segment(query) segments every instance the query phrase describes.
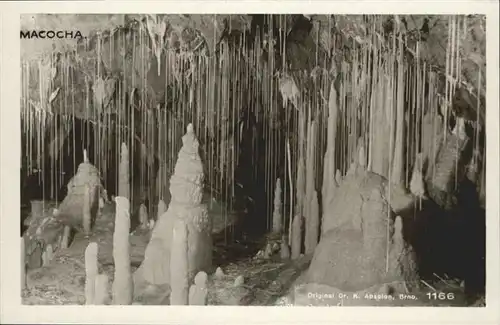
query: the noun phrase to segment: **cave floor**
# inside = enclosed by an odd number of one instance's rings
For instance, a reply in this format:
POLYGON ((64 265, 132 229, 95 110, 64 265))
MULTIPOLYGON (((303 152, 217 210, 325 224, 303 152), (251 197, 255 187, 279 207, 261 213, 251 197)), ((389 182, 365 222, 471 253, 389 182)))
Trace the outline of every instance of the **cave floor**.
MULTIPOLYGON (((284 261, 279 258, 279 251, 267 259, 255 257, 259 251, 263 251, 270 238, 239 240, 233 240, 230 231, 225 232, 235 221, 234 216, 222 213, 220 206, 211 206, 209 210, 214 219, 214 269, 209 275, 208 284, 208 305, 231 305, 278 306, 288 305, 286 298, 291 296, 294 284, 300 283, 301 277, 309 265, 310 257, 305 256, 293 261, 288 260, 284 261), (237 286, 233 285, 237 276, 243 276, 245 282, 237 286), (224 276, 216 276, 214 271, 219 266, 224 271, 224 276)), ((103 208, 97 220, 91 237, 86 238, 81 234, 76 234, 69 248, 57 251, 48 265, 27 271, 27 287, 22 293, 22 303, 28 305, 85 305, 84 287, 85 283, 85 250, 89 242, 97 242, 99 246, 99 272, 107 274, 111 288, 114 271, 112 238, 114 225, 114 206, 110 204, 103 208)), ((405 301, 402 306, 467 306, 466 298, 462 288, 452 280, 445 280, 441 278, 433 282, 426 282, 418 296, 418 301, 405 301), (454 292, 454 300, 424 299, 428 292, 454 292)), ((131 268, 133 273, 142 262, 150 234, 149 230, 137 229, 131 233, 130 240, 131 268)), ((159 305, 168 304, 168 288, 156 288, 148 296, 143 293, 135 295, 133 304, 142 305, 159 305)), ((485 305, 481 300, 475 304, 485 305)))

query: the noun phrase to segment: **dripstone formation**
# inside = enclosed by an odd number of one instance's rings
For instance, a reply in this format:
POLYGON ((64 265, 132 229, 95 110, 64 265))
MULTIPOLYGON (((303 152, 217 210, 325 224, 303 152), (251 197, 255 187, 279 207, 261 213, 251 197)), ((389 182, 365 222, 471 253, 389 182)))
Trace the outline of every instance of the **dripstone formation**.
POLYGON ((104 189, 101 183, 98 169, 87 160, 86 160, 79 165, 76 175, 70 181, 67 186, 67 195, 59 207, 56 218, 64 224, 68 225, 77 230, 81 231, 83 230, 90 231, 90 229, 84 229, 84 217, 90 217, 90 224, 85 227, 92 226, 96 219, 99 207, 99 198, 102 194, 104 189), (84 203, 90 205, 84 209, 84 203), (84 210, 89 214, 84 216, 84 210), (84 197, 90 195, 86 198, 84 197))
POLYGON ((198 151, 199 143, 194 133, 193 126, 189 123, 186 134, 182 138, 183 145, 179 153, 174 172, 170 180, 171 201, 166 212, 159 216, 152 233, 150 241, 146 249, 144 261, 136 273, 136 283, 143 279, 150 284, 157 285, 170 284, 172 276, 171 272, 172 254, 172 238, 174 225, 177 219, 181 219, 186 224, 187 232, 187 243, 188 279, 191 284, 194 275, 200 271, 207 271, 212 262, 212 239, 211 235, 212 223, 206 205, 202 204, 204 175, 202 163, 198 151))

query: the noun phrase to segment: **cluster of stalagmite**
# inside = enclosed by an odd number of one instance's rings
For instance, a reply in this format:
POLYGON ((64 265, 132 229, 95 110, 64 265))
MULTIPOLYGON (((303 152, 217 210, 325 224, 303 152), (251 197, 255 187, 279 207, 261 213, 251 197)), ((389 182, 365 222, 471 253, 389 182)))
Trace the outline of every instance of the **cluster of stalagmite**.
POLYGON ((115 226, 113 238, 113 256, 115 269, 114 280, 112 287, 113 300, 113 304, 120 305, 131 305, 133 298, 133 281, 130 266, 130 243, 129 239, 130 225, 130 204, 127 198, 123 197, 115 197, 116 209, 115 226))
POLYGON ((198 271, 207 271, 212 262, 212 239, 211 235, 212 225, 206 205, 202 204, 204 175, 202 163, 198 151, 199 143, 194 133, 193 126, 189 123, 186 134, 182 138, 183 145, 179 153, 174 173, 170 180, 170 189, 171 199, 167 211, 159 216, 152 233, 150 241, 146 249, 144 261, 136 273, 136 283, 144 279, 148 284, 158 285, 169 284, 172 289, 172 302, 188 304, 185 298, 186 282, 184 276, 190 283, 198 271), (187 253, 187 265, 185 265, 186 258, 187 253), (175 239, 173 236, 175 227, 175 239))
MULTIPOLYGON (((119 197, 115 197, 116 208, 115 227, 113 237, 114 280, 112 286, 112 303, 116 305, 128 305, 132 304, 133 298, 133 281, 130 266, 130 246, 129 237, 130 223, 129 202, 127 198, 119 197)), ((90 242, 85 251, 85 268, 86 272, 85 289, 85 300, 87 305, 100 305, 107 304, 109 300, 109 277, 105 274, 99 274, 98 267, 98 245, 94 242, 90 242)))

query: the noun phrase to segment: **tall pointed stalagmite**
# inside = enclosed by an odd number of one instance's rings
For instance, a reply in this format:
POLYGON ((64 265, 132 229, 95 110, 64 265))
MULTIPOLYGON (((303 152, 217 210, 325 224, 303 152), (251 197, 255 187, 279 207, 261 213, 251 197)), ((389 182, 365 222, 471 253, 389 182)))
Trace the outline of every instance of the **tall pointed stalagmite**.
POLYGON ((85 251, 85 268, 86 272, 85 285, 85 301, 86 305, 90 305, 94 304, 95 294, 95 284, 96 278, 98 274, 98 245, 94 242, 90 242, 85 251))
POLYGON ((112 286, 113 304, 118 305, 128 305, 132 304, 133 296, 133 285, 130 264, 130 243, 129 239, 130 225, 130 204, 127 198, 121 197, 115 197, 116 207, 115 228, 113 238, 113 256, 115 268, 114 280, 112 286))
POLYGON ((188 266, 189 280, 191 280, 198 271, 208 271, 212 261, 212 239, 211 235, 212 225, 206 205, 202 203, 204 175, 202 163, 198 151, 199 143, 194 133, 193 127, 190 123, 187 128, 187 132, 182 139, 183 145, 179 153, 174 172, 170 180, 170 187, 171 199, 167 211, 159 217, 152 233, 150 242, 146 249, 144 261, 136 273, 136 283, 142 280, 154 285, 170 284, 171 278, 170 262, 172 249, 172 236, 174 223, 177 218, 183 219, 187 227, 188 266))
POLYGON ((276 233, 281 233, 282 229, 282 219, 281 198, 281 180, 278 178, 276 182, 275 192, 274 199, 273 223, 273 232, 276 233))

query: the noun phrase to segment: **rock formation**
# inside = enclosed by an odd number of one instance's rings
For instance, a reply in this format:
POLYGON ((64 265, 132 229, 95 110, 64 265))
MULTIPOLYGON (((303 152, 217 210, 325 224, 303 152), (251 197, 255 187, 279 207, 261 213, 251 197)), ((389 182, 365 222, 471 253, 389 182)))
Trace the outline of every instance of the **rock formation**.
POLYGON ((206 205, 202 203, 204 174, 201 160, 198 151, 199 143, 195 136, 191 123, 187 128, 187 133, 182 137, 183 146, 180 151, 174 173, 170 180, 170 186, 171 200, 167 212, 160 216, 152 233, 150 241, 146 249, 144 261, 136 273, 136 279, 145 279, 148 283, 157 285, 170 284, 170 263, 172 248, 172 235, 174 224, 177 219, 183 219, 187 226, 188 246, 188 273, 190 281, 198 271, 207 271, 212 261, 212 223, 209 217, 206 205))
POLYGON ((84 230, 84 219, 90 217, 90 227, 92 227, 95 221, 99 207, 99 198, 103 191, 103 187, 101 183, 99 172, 97 168, 87 161, 83 161, 79 166, 76 174, 69 182, 67 186, 68 192, 58 209, 58 213, 54 216, 64 224, 69 226, 79 231, 84 230), (88 205, 87 216, 83 217, 84 205, 88 205), (87 188, 89 189, 89 194, 88 201, 85 199, 87 188))
MULTIPOLYGON (((305 283, 312 285, 324 285, 343 292, 376 292, 383 284, 390 284, 396 292, 401 289, 402 284, 411 287, 418 279, 414 253, 412 248, 402 240, 402 220, 398 218, 395 225, 394 221, 395 215, 394 210, 386 198, 388 196, 386 192, 390 184, 381 176, 359 169, 346 177, 339 188, 333 204, 334 210, 329 212, 325 222, 321 239, 314 253, 313 259, 305 277, 305 283)), ((393 200, 398 198, 394 195, 393 200)))

